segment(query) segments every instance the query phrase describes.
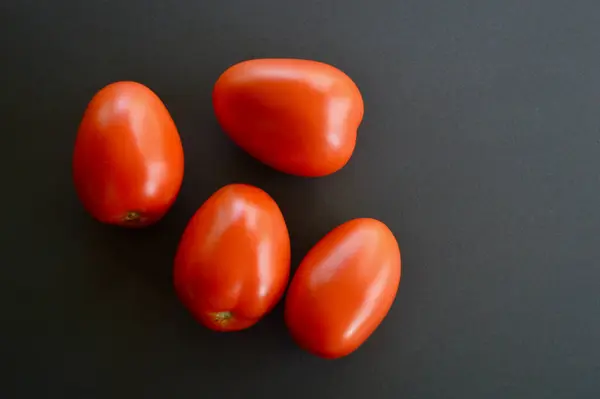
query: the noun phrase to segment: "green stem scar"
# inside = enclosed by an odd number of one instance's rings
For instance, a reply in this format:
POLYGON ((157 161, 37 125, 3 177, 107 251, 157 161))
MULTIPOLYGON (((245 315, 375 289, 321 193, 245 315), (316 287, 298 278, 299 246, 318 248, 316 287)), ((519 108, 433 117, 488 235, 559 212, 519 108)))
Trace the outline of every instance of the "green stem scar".
POLYGON ((214 320, 218 323, 221 324, 225 323, 234 316, 233 315, 232 313, 228 311, 224 311, 222 312, 217 312, 213 313, 214 320))

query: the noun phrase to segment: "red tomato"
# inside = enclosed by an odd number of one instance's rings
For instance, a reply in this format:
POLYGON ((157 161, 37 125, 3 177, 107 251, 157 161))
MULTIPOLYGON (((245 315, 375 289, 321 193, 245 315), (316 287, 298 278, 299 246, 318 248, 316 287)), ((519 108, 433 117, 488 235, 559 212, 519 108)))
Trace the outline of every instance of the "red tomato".
POLYGON ((326 358, 336 358, 345 356, 356 350, 378 327, 390 309, 397 293, 401 274, 401 263, 399 246, 392 233, 382 222, 372 219, 354 219, 339 226, 330 232, 313 247, 302 261, 290 284, 285 305, 285 317, 286 323, 293 337, 301 347, 318 356, 326 358))
POLYGON ((262 162, 280 171, 295 175, 316 177, 330 174, 342 168, 349 160, 355 147, 357 130, 362 120, 364 110, 362 97, 356 85, 345 73, 330 65, 315 61, 295 59, 256 59, 239 63, 229 68, 221 75, 214 86, 213 103, 216 116, 223 129, 237 145, 262 162))
POLYGON ((181 186, 184 169, 184 155, 178 131, 166 107, 156 94, 144 85, 134 82, 117 82, 108 85, 95 94, 88 105, 78 130, 73 157, 73 177, 77 193, 87 211, 101 222, 125 226, 146 226, 159 220, 168 210, 175 200, 181 186))
POLYGON ((234 331, 250 327, 272 309, 281 298, 288 282, 290 270, 290 242, 286 224, 278 206, 268 194, 256 187, 240 184, 232 184, 222 188, 212 195, 198 210, 188 224, 180 241, 174 264, 174 282, 179 298, 200 323, 211 329, 219 331, 234 331))

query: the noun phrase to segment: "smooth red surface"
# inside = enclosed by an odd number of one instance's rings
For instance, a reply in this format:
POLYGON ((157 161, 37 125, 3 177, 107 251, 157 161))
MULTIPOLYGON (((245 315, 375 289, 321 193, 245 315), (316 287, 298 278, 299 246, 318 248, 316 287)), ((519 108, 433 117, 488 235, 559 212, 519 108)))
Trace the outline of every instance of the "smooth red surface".
POLYGON ((73 157, 73 175, 76 191, 85 208, 98 220, 105 223, 136 227, 148 225, 157 221, 166 213, 176 199, 182 182, 184 169, 184 158, 182 146, 176 126, 163 102, 147 87, 137 82, 115 82, 101 89, 90 101, 80 124, 76 139, 73 157))
POLYGON ((266 192, 253 186, 241 184, 231 184, 222 188, 215 193, 199 208, 186 227, 177 251, 174 268, 174 283, 180 299, 198 321, 209 328, 220 331, 233 331, 250 327, 273 308, 281 298, 288 282, 290 271, 290 240, 286 224, 278 206, 266 192), (224 320, 217 315, 228 311, 232 316, 224 320))
POLYGON ((399 246, 391 231, 382 222, 372 219, 354 219, 335 228, 319 241, 308 253, 301 263, 292 280, 287 294, 285 306, 285 320, 290 332, 299 345, 315 355, 326 358, 338 358, 349 354, 357 349, 375 330, 386 316, 394 301, 399 285, 401 274, 401 263, 399 246))
POLYGON ((364 110, 363 101, 358 87, 345 73, 330 65, 316 61, 296 59, 255 59, 239 63, 226 70, 215 83, 213 94, 213 105, 219 123, 232 140, 254 157, 266 164, 285 173, 312 177, 328 175, 342 168, 349 160, 355 148, 357 130, 362 120, 364 110))

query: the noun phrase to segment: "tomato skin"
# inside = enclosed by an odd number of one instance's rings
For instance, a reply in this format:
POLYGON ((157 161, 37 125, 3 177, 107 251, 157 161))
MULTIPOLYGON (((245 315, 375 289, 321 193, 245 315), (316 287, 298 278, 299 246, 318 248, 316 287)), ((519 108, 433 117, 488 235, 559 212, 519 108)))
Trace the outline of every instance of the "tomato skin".
POLYGON ((308 177, 324 176, 336 172, 347 164, 355 148, 357 130, 363 118, 364 108, 362 97, 358 87, 345 73, 330 65, 317 61, 297 59, 255 59, 241 62, 228 68, 218 79, 213 90, 213 105, 217 119, 224 130, 237 145, 262 162, 284 173, 308 177))
POLYGON ((256 187, 243 184, 230 184, 218 190, 201 206, 189 222, 180 241, 174 264, 174 284, 180 300, 201 324, 215 331, 233 331, 245 329, 255 324, 277 304, 282 297, 289 279, 290 269, 290 240, 286 224, 279 208, 273 199, 264 191, 256 187))
POLYGON ((184 169, 184 154, 179 134, 170 113, 157 95, 147 87, 137 82, 121 81, 106 85, 94 95, 85 111, 77 133, 73 156, 73 178, 77 194, 87 211, 100 222, 130 227, 140 227, 152 224, 161 219, 176 199, 182 182, 184 169))
POLYGON ((320 357, 332 359, 348 355, 361 346, 382 322, 394 302, 400 282, 401 272, 401 263, 399 246, 391 231, 381 222, 374 219, 362 218, 349 221, 333 229, 311 249, 301 263, 292 280, 286 297, 285 308, 285 321, 292 336, 301 347, 320 357))

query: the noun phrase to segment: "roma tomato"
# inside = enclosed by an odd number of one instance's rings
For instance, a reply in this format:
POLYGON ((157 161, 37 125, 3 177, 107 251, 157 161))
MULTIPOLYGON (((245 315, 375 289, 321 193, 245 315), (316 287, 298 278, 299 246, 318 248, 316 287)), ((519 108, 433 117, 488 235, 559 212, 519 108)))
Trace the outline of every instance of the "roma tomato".
POLYGON ((219 331, 234 331, 250 327, 272 309, 281 298, 288 282, 290 270, 290 240, 284 219, 275 201, 263 190, 249 185, 233 184, 221 188, 202 205, 189 222, 180 241, 174 264, 174 284, 180 300, 200 323, 211 329, 219 331))
POLYGON ((350 159, 355 147, 357 131, 363 116, 363 101, 358 87, 345 73, 330 65, 316 61, 296 59, 255 59, 239 63, 229 68, 218 78, 213 91, 213 104, 217 119, 224 130, 234 142, 251 155, 269 166, 289 174, 312 177, 328 175, 342 168, 350 159))
POLYGON ((169 112, 158 96, 147 87, 139 83, 122 81, 107 85, 94 95, 87 107, 77 133, 73 157, 73 176, 77 194, 88 212, 101 222, 125 226, 146 226, 159 220, 168 210, 175 200, 181 186, 184 169, 184 156, 179 134, 169 112))
POLYGON ((354 219, 339 226, 331 231, 311 249, 301 263, 291 282, 286 299, 285 308, 285 320, 291 334, 300 346, 318 356, 326 358, 338 358, 349 354, 354 351, 375 331, 389 311, 395 298, 400 281, 401 269, 400 251, 397 242, 392 233, 382 222, 372 219, 354 219))

